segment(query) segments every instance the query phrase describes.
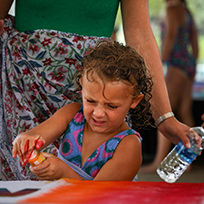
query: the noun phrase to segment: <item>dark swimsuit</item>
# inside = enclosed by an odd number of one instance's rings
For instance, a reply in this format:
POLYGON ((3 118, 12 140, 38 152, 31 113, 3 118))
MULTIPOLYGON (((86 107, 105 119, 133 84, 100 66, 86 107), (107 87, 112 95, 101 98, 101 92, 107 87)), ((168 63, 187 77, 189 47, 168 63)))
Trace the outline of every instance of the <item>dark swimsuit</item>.
MULTIPOLYGON (((182 26, 179 29, 177 37, 176 37, 172 51, 168 60, 163 62, 167 64, 167 68, 174 67, 176 67, 181 70, 189 77, 193 77, 195 76, 196 68, 196 60, 189 49, 189 44, 190 46, 192 32, 193 28, 192 27, 193 23, 194 23, 191 15, 189 11, 186 8, 186 23, 182 26)), ((166 27, 164 23, 161 24, 162 41, 163 43, 165 32, 166 34, 166 27)))

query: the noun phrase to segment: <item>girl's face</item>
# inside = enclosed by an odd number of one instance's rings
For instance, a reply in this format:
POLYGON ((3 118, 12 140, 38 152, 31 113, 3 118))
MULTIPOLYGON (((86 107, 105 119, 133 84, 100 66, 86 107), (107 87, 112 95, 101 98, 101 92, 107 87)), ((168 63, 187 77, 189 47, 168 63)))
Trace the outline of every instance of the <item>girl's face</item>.
POLYGON ((130 108, 135 108, 144 96, 142 94, 138 95, 134 100, 132 94, 132 87, 126 84, 121 81, 105 81, 105 88, 103 83, 99 77, 95 73, 94 76, 95 81, 88 81, 85 73, 81 80, 84 114, 87 122, 92 131, 99 133, 113 133, 120 129, 124 123, 124 119, 126 116, 130 108))

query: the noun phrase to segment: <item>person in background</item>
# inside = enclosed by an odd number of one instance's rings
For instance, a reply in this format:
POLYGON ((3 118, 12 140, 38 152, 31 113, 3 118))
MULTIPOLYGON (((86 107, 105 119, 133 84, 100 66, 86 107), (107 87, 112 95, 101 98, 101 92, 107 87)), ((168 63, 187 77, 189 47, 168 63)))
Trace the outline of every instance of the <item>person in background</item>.
MULTIPOLYGON (((181 121, 191 127, 195 125, 193 117, 192 108, 192 91, 196 69, 196 61, 198 57, 198 37, 196 25, 193 16, 188 8, 185 0, 165 0, 166 6, 166 17, 161 25, 162 37, 162 44, 161 55, 163 63, 165 63, 167 67, 166 79, 166 83, 172 109, 180 121, 181 121)), ((154 159, 152 163, 146 165, 141 168, 141 172, 154 172, 160 164, 169 151, 171 147, 171 142, 158 130, 158 142, 156 154, 154 159)))
POLYGON ((121 44, 115 41, 106 41, 98 44, 95 49, 89 50, 87 55, 83 59, 82 68, 79 72, 77 78, 82 94, 82 103, 71 103, 66 105, 60 109, 50 118, 32 129, 20 134, 14 141, 13 152, 14 159, 18 154, 24 166, 29 160, 29 158, 35 148, 40 149, 46 146, 58 138, 63 134, 63 138, 60 144, 58 158, 50 154, 43 154, 47 159, 35 167, 31 167, 31 171, 41 180, 53 180, 63 178, 69 178, 91 180, 133 180, 137 173, 142 162, 141 141, 139 133, 129 127, 125 121, 128 111, 135 118, 134 122, 139 126, 149 125, 151 117, 150 108, 150 104, 152 85, 152 79, 149 75, 143 59, 133 48, 121 44))
MULTIPOLYGON (((99 41, 110 38, 113 32, 115 20, 119 4, 121 5, 121 9, 125 42, 128 45, 136 49, 142 55, 153 78, 154 83, 152 93, 152 113, 155 120, 162 122, 158 128, 171 142, 176 143, 181 139, 187 147, 191 146, 185 133, 190 127, 180 122, 170 114, 172 110, 170 105, 164 80, 161 61, 158 48, 150 25, 148 7, 148 0, 115 0, 111 1, 107 0, 102 1, 88 0, 61 0, 57 3, 53 0, 48 1, 36 0, 16 0, 15 11, 15 18, 9 18, 8 12, 12 4, 13 0, 0 0, 0 30, 1 36, 0 45, 2 54, 1 57, 2 63, 0 67, 1 74, 0 109, 0 151, 2 166, 2 179, 16 180, 31 179, 32 177, 28 169, 23 167, 18 160, 14 160, 11 154, 12 143, 18 134, 27 130, 46 120, 60 108, 65 105, 72 102, 78 102, 82 99, 80 93, 75 92, 76 85, 74 77, 81 64, 81 60, 88 48, 95 46, 99 41)), ((44 151, 53 153, 58 151, 53 144, 44 151)))

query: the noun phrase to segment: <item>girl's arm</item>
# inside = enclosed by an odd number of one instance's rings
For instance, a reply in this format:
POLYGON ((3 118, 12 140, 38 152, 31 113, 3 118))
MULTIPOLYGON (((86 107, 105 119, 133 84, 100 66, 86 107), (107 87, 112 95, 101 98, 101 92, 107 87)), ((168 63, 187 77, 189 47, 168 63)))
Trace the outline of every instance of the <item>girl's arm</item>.
POLYGON ((39 135, 43 138, 45 142, 43 147, 49 145, 63 134, 67 127, 67 126, 73 118, 78 111, 81 105, 82 104, 76 103, 73 103, 66 105, 58 110, 55 114, 45 121, 39 125, 32 129, 25 133, 27 133, 31 135, 39 135))
MULTIPOLYGON (((153 78, 152 103, 151 101, 153 116, 155 120, 166 113, 172 111, 171 108, 165 83, 164 78, 160 56, 158 47, 151 28, 149 20, 148 5, 148 0, 121 0, 121 6, 123 21, 124 33, 127 46, 128 45, 136 48, 145 60, 148 67, 153 78)), ((178 143, 180 138, 186 146, 190 147, 190 143, 185 133, 189 128, 185 125, 177 121, 175 117, 172 117, 160 124, 158 128, 162 133, 174 143, 178 143)))
POLYGON ((73 103, 71 104, 66 105, 60 109, 52 116, 50 118, 39 125, 28 131, 20 134, 14 141, 13 154, 14 158, 18 154, 22 162, 26 164, 27 161, 34 148, 39 149, 41 149, 45 147, 54 141, 58 138, 63 134, 67 127, 67 126, 79 109, 81 105, 77 103, 73 103))
POLYGON ((112 158, 112 159, 108 160, 101 169, 98 173, 94 180, 133 180, 133 179, 136 175, 137 174, 142 162, 142 157, 141 142, 138 137, 139 136, 133 135, 129 135, 124 138, 119 144, 116 149, 112 158))
MULTIPOLYGON (((136 175, 141 165, 142 161, 141 143, 137 135, 129 135, 122 140, 116 149, 112 158, 107 162, 106 162, 97 175, 93 180, 132 180, 136 175)), ((50 154, 42 153, 47 159, 37 166, 35 167, 31 167, 31 172, 37 176, 41 180, 53 180, 63 178, 71 178, 75 179, 84 180, 81 176, 79 176, 76 172, 60 159, 50 154)))

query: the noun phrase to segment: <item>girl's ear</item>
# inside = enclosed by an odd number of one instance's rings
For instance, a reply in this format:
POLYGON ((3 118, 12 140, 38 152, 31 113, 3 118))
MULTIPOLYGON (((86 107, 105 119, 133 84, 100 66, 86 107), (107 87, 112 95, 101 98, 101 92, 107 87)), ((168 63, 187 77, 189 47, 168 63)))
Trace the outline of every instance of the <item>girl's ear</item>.
POLYGON ((143 98, 144 96, 144 94, 138 94, 140 95, 136 95, 138 96, 134 98, 132 103, 130 107, 130 108, 134 109, 140 102, 143 98))
POLYGON ((82 86, 82 77, 80 77, 78 81, 79 81, 80 86, 82 86))

